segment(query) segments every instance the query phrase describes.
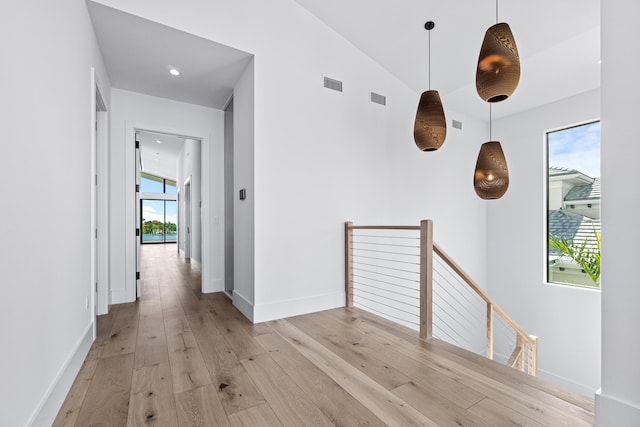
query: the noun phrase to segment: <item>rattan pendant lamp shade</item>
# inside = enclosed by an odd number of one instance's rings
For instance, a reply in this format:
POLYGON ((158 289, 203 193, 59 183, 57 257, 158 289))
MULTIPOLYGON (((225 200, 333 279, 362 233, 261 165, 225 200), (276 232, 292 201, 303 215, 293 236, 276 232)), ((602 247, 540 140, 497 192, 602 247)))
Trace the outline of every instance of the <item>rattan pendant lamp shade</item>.
POLYGON ((484 101, 492 103, 502 101, 511 96, 518 86, 520 75, 520 61, 516 43, 508 23, 497 23, 486 30, 479 57, 476 74, 476 86, 478 94, 484 101))
POLYGON ((435 26, 434 21, 428 21, 425 25, 425 29, 429 30, 429 90, 422 93, 418 106, 414 126, 414 140, 418 148, 422 151, 434 151, 440 148, 444 143, 446 136, 446 120, 440 96, 437 90, 431 90, 430 79, 430 32, 435 26))
POLYGON ((474 177, 474 188, 477 195, 483 199, 497 199, 502 197, 507 191, 509 184, 509 175, 505 157, 500 142, 496 141, 492 141, 482 144, 478 157, 474 177))

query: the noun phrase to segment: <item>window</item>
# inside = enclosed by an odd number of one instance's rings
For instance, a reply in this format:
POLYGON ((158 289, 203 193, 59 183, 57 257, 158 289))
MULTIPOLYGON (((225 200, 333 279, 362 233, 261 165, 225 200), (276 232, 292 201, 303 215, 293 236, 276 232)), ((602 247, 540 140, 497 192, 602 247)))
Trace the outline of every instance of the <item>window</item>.
POLYGON ((599 288, 600 264, 600 122, 596 121, 547 133, 547 235, 547 282, 599 288))
POLYGON ((140 191, 145 195, 141 202, 142 222, 141 226, 142 232, 141 239, 141 243, 154 243, 177 242, 177 203, 175 199, 176 191, 176 182, 171 180, 159 177, 142 172, 140 175, 140 191))
POLYGON ((177 242, 176 208, 176 201, 170 200, 157 200, 141 199, 142 207, 142 243, 177 242))
POLYGON ((141 171, 140 176, 140 191, 143 193, 172 194, 176 194, 176 182, 172 180, 166 179, 153 175, 141 171))

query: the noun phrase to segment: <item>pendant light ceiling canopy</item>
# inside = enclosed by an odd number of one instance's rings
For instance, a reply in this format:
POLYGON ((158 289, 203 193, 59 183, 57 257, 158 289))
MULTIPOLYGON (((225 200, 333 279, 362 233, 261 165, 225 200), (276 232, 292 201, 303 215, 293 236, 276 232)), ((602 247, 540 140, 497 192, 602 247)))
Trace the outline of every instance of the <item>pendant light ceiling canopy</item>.
POLYGON ((498 199, 506 193, 509 185, 509 179, 508 170, 504 154, 499 141, 491 141, 482 144, 478 157, 474 177, 474 186, 476 194, 483 199, 498 199))
POLYGON ((414 139, 417 146, 421 151, 435 151, 441 147, 446 137, 446 120, 440 96, 437 90, 431 90, 430 79, 430 32, 435 26, 434 21, 429 21, 425 24, 425 28, 429 33, 429 90, 422 93, 417 110, 414 126, 414 139))
POLYGON ((476 86, 478 94, 484 101, 492 103, 503 101, 512 95, 518 85, 520 77, 520 61, 516 43, 508 23, 497 23, 486 30, 479 57, 476 74, 476 86))

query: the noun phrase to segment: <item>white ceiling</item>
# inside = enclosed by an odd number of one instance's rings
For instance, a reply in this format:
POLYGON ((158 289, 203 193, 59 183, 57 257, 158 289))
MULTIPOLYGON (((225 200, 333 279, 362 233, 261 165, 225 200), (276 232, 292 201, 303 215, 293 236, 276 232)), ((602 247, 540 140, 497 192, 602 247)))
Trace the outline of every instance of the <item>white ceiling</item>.
POLYGON ((177 136, 159 133, 144 131, 138 132, 140 145, 141 170, 147 173, 176 181, 177 163, 177 158, 185 142, 184 138, 177 136))
MULTIPOLYGON (((496 4, 493 0, 294 0, 324 22, 418 93, 428 89, 428 34, 424 27, 426 20, 434 20, 437 26, 431 32, 431 87, 439 91, 446 108, 488 119, 488 106, 478 96, 475 89, 475 69, 484 33, 496 20, 496 4)), ((230 97, 233 85, 251 58, 250 54, 88 1, 90 12, 97 37, 113 87, 221 109, 230 97), (183 74, 176 78, 167 74, 170 66, 178 67, 183 74)), ((600 81, 599 11, 601 0, 504 0, 499 3, 499 20, 508 22, 514 34, 521 58, 522 73, 519 87, 510 99, 493 105, 493 118, 503 117, 599 87, 600 81)))
POLYGON ((252 56, 245 52, 174 29, 89 1, 88 6, 97 39, 112 86, 117 88, 218 109, 222 109, 231 96, 233 87, 252 56), (168 72, 171 67, 177 68, 182 73, 177 77, 171 76, 168 72))
MULTIPOLYGON (((431 33, 431 87, 439 91, 445 107, 487 118, 489 108, 477 95, 475 87, 475 70, 485 30, 496 22, 496 2, 492 0, 295 0, 418 93, 428 89, 428 34, 424 27, 425 21, 432 20, 436 24, 431 33)), ((599 58, 600 0, 503 0, 498 4, 499 20, 509 24, 515 37, 521 59, 521 78, 519 87, 510 99, 493 105, 493 117, 500 117, 528 109, 599 87, 600 81, 599 58)))

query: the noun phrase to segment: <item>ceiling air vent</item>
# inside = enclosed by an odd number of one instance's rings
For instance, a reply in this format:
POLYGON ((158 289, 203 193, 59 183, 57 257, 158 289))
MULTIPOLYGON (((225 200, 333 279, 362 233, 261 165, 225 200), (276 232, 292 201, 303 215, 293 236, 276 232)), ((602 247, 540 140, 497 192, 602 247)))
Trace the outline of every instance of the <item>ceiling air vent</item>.
POLYGON ((334 90, 339 92, 343 92, 343 84, 341 81, 333 79, 330 78, 325 76, 324 79, 324 87, 328 89, 334 90))
POLYGON ((457 129, 462 130, 462 121, 452 120, 452 127, 457 129))
POLYGON ((371 92, 370 94, 370 98, 371 102, 385 106, 386 104, 386 96, 371 92))

